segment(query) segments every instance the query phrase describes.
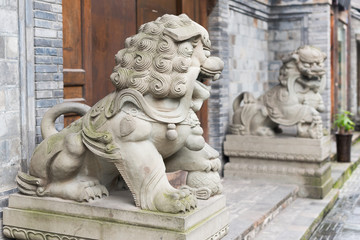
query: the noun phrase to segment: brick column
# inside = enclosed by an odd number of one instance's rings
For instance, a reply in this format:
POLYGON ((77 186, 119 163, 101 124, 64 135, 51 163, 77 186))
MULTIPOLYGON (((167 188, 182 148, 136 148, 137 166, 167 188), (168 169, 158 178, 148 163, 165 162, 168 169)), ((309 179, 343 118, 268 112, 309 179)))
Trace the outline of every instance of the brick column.
MULTIPOLYGON (((34 3, 34 35, 35 57, 35 66, 36 116, 36 143, 40 143, 42 140, 40 126, 42 117, 47 110, 53 106, 63 101, 63 73, 62 28, 62 0, 36 0, 34 3)), ((60 119, 57 122, 57 127, 62 128, 64 120, 60 119)))
POLYGON ((208 106, 209 110, 208 120, 209 118, 209 144, 219 152, 222 159, 223 159, 222 153, 223 151, 222 146, 224 138, 229 121, 229 115, 228 111, 229 107, 229 66, 228 62, 229 56, 229 42, 227 29, 228 25, 228 0, 218 0, 212 12, 209 17, 208 27, 213 49, 212 54, 221 58, 226 63, 220 79, 212 83, 212 88, 208 106))

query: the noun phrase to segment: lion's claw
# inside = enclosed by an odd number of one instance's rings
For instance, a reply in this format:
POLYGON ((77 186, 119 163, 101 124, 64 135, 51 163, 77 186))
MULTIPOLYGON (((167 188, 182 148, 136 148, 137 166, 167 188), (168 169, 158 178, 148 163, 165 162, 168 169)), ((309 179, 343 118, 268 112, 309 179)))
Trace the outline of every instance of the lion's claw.
POLYGON ((190 211, 192 209, 196 208, 197 204, 197 200, 195 196, 187 189, 172 189, 171 188, 170 193, 165 193, 161 192, 157 194, 154 201, 155 203, 156 209, 163 212, 167 212, 174 213, 190 211))

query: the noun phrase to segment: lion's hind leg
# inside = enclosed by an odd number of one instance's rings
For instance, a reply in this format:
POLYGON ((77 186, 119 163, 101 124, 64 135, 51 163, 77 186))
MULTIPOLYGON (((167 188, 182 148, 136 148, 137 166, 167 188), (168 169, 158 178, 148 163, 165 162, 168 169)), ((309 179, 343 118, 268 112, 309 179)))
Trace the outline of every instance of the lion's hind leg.
POLYGON ((50 164, 48 172, 48 182, 46 186, 37 188, 37 194, 41 196, 50 196, 73 200, 81 202, 97 198, 101 198, 108 195, 108 191, 104 186, 100 184, 98 179, 94 176, 90 176, 89 172, 82 169, 86 166, 88 159, 92 157, 82 142, 81 132, 77 132, 73 133, 69 133, 64 137, 63 148, 54 158, 50 164))
POLYGON ((187 189, 175 189, 170 184, 165 173, 165 167, 162 156, 159 153, 156 148, 150 140, 145 140, 138 142, 128 142, 122 143, 122 159, 115 163, 115 164, 128 186, 134 197, 136 205, 144 209, 164 212, 175 213, 188 211, 196 207, 197 201, 195 196, 187 189))

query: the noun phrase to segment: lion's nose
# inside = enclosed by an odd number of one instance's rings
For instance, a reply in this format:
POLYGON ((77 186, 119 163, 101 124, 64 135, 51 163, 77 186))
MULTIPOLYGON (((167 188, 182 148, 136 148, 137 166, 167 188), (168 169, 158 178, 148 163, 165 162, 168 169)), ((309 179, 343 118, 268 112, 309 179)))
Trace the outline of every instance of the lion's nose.
POLYGON ((206 59, 206 61, 201 65, 202 69, 213 76, 217 75, 215 74, 220 74, 224 67, 224 63, 220 58, 216 57, 210 57, 206 59))

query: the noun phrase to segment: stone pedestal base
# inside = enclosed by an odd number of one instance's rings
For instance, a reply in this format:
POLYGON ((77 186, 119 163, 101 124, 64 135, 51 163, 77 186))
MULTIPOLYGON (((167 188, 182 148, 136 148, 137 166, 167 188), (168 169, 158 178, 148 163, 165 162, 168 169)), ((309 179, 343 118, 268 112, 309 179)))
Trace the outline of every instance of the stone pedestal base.
POLYGON ((9 207, 4 209, 4 235, 9 238, 14 238, 22 240, 57 239, 77 240, 82 239, 97 239, 106 240, 115 239, 120 240, 139 239, 144 240, 149 239, 221 239, 228 231, 229 216, 225 203, 225 197, 221 195, 213 197, 205 201, 198 200, 198 208, 185 214, 169 214, 142 210, 134 206, 132 195, 128 192, 117 192, 102 200, 96 200, 89 203, 79 203, 53 198, 43 198, 33 197, 17 194, 11 195, 9 201, 9 207))
POLYGON ((297 184, 299 187, 299 197, 322 198, 329 192, 332 187, 331 166, 329 162, 330 150, 330 137, 326 136, 321 139, 309 139, 305 138, 281 136, 271 137, 231 135, 227 135, 224 145, 224 149, 225 155, 229 156, 230 162, 225 165, 224 176, 228 178, 258 179, 267 182, 297 184))

